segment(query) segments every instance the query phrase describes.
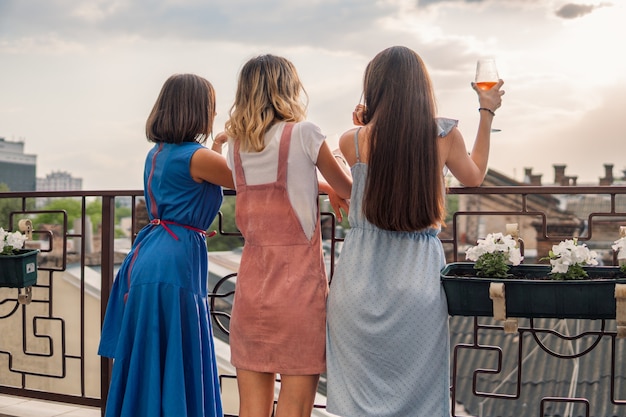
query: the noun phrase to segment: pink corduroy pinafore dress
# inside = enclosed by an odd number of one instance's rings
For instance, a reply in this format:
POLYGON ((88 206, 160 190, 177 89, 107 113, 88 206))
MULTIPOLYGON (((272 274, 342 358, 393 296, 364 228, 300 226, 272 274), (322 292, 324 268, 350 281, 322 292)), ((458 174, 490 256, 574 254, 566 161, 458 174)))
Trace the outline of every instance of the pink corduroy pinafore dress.
POLYGON ((286 375, 305 375, 318 374, 325 371, 325 330, 328 287, 322 252, 319 216, 313 238, 308 239, 290 202, 287 189, 288 159, 293 124, 287 122, 282 133, 279 150, 277 179, 274 183, 247 185, 239 151, 239 142, 235 140, 234 157, 237 195, 236 206, 236 222, 245 239, 241 262, 238 273, 230 327, 231 362, 236 368, 260 372, 278 373, 286 375))

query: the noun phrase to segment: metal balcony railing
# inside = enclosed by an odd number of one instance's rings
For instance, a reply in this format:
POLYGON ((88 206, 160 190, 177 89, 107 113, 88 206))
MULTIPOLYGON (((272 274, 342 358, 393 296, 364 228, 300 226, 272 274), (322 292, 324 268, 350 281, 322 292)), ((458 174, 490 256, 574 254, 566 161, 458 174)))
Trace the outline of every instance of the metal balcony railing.
MULTIPOLYGON (((32 218, 35 228, 30 246, 39 248, 38 280, 28 304, 19 297, 21 289, 0 287, 0 394, 104 408, 107 395, 111 368, 111 362, 96 355, 100 326, 115 273, 139 228, 146 223, 142 190, 121 191, 25 192, 0 193, 0 228, 15 230, 20 219, 32 218)), ((505 335, 501 324, 489 318, 451 317, 452 374, 451 387, 454 415, 460 415, 463 407, 472 415, 534 415, 557 416, 626 415, 626 365, 621 359, 626 352, 611 320, 521 320, 517 334, 505 335)), ((440 235, 449 262, 464 260, 465 248, 487 233, 502 231, 508 223, 518 223, 525 262, 539 262, 553 244, 574 236, 600 253, 604 264, 617 264, 610 245, 618 236, 620 226, 626 225, 626 186, 516 186, 512 187, 449 188, 450 220, 440 235)), ((216 340, 228 341, 229 304, 234 288, 231 278, 236 274, 236 265, 225 265, 212 280, 211 302, 216 340)), ((331 213, 323 211, 322 220, 326 228, 325 248, 330 277, 342 243, 341 228, 331 213)), ((225 210, 214 223, 220 237, 237 237, 238 233, 225 210)), ((234 192, 226 191, 225 202, 234 199, 234 192)), ((233 375, 223 373, 224 387, 233 375)), ((323 401, 315 407, 321 413, 324 407, 323 401)), ((319 391, 324 394, 324 378, 319 391)))

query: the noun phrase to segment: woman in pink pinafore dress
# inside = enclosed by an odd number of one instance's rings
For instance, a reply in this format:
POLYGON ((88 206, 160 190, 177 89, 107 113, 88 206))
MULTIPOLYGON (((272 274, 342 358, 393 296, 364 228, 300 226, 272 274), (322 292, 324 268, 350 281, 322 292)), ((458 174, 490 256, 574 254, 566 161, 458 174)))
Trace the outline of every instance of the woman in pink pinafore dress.
POLYGON ((236 223, 245 240, 237 281, 230 327, 231 363, 236 367, 240 401, 239 417, 268 416, 272 414, 276 374, 280 374, 281 385, 275 416, 310 417, 320 374, 325 371, 325 334, 328 285, 322 253, 318 199, 318 189, 328 193, 333 202, 350 197, 351 179, 338 164, 318 127, 304 120, 305 107, 298 98, 303 88, 293 65, 286 59, 270 55, 250 59, 241 70, 236 97, 225 129, 229 139, 228 163, 232 169, 237 191, 236 208, 236 223), (317 167, 330 185, 318 183, 317 167))
POLYGON ((318 219, 313 236, 310 240, 302 230, 298 217, 290 203, 287 191, 287 161, 293 124, 284 124, 279 148, 277 182, 247 186, 239 151, 239 142, 234 143, 235 173, 237 195, 236 222, 246 241, 239 270, 232 321, 230 325, 232 362, 236 367, 264 372, 287 374, 319 374, 325 370, 325 350, 326 300, 328 286, 323 259, 318 219))

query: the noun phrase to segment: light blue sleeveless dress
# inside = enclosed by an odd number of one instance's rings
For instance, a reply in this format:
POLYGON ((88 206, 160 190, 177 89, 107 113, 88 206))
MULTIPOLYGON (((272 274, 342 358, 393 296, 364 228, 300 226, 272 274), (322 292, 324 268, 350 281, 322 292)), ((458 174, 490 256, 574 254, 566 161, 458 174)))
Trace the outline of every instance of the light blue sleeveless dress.
MULTIPOLYGON (((450 417, 449 341, 448 314, 445 294, 440 281, 440 271, 446 263, 443 248, 437 236, 439 229, 428 229, 417 232, 397 232, 382 230, 368 222, 362 214, 362 203, 368 167, 359 160, 358 145, 355 134, 357 162, 352 168, 353 184, 349 217, 350 225, 330 288, 327 309, 327 411, 345 417, 450 417)), ((445 136, 457 122, 450 119, 439 119, 440 136, 445 136)))
POLYGON ((204 146, 193 141, 179 144, 157 143, 147 154, 144 173, 144 191, 150 223, 139 232, 115 279, 107 306, 98 353, 114 359, 106 409, 106 417, 223 417, 211 321, 207 296, 208 256, 204 231, 209 228, 221 205, 223 196, 221 187, 207 182, 195 183, 189 171, 192 155, 204 146))

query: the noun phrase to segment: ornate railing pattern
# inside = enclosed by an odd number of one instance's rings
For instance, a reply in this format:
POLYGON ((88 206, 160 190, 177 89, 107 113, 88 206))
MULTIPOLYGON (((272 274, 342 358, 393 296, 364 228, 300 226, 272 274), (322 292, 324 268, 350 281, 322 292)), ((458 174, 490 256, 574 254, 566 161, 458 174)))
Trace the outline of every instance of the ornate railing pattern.
MULTIPOLYGON (((0 287, 0 393, 99 407, 104 408, 109 381, 111 362, 98 357, 94 349, 94 337, 96 342, 118 259, 115 252, 116 204, 125 199, 131 209, 131 230, 136 231, 139 213, 137 207, 143 191, 124 191, 0 193, 0 226, 12 231, 21 217, 49 214, 57 217, 57 229, 34 230, 35 235, 42 243, 38 283, 33 289, 32 302, 27 305, 19 303, 17 290, 0 287), (65 208, 42 210, 40 202, 66 198, 79 201, 79 221, 70 225, 65 208), (99 231, 91 231, 88 219, 88 205, 95 200, 101 204, 99 231), (90 233, 99 238, 99 250, 89 250, 90 233), (72 289, 76 291, 74 298, 64 299, 72 289), (98 283, 91 275, 96 270, 98 283)), ((458 415, 460 403, 477 415, 491 415, 500 402, 514 415, 595 415, 602 412, 626 414, 626 400, 622 341, 616 338, 614 321, 609 320, 587 321, 521 320, 517 334, 505 336, 499 324, 487 318, 452 317, 452 392, 454 415, 458 415), (537 356, 535 348, 543 352, 544 368, 550 363, 544 356, 556 361, 581 361, 599 351, 606 370, 592 375, 584 381, 555 381, 553 385, 571 387, 565 396, 550 387, 545 393, 532 390, 531 386, 547 387, 534 381, 531 351, 537 356), (587 390, 583 396, 579 387, 606 381, 608 389, 599 393, 587 390), (523 410, 512 404, 531 405, 536 408, 523 410)), ((537 257, 550 245, 575 234, 588 245, 610 243, 620 226, 626 224, 626 186, 595 187, 524 187, 449 188, 451 198, 458 199, 459 209, 452 213, 451 220, 440 236, 450 262, 462 260, 464 247, 482 234, 503 229, 505 223, 516 222, 523 226, 521 234, 523 247, 527 254, 537 252, 537 257), (564 210, 562 196, 601 200, 601 204, 587 207, 584 215, 564 210)), ((227 338, 229 314, 217 305, 233 294, 223 286, 232 276, 228 275, 219 280, 211 292, 211 303, 216 332, 227 338)), ((338 226, 332 213, 323 213, 333 230, 327 245, 331 276, 342 239, 335 231, 338 226)), ((237 234, 237 230, 223 230, 221 213, 218 233, 225 235, 237 234)), ((581 362, 573 366, 572 375, 584 368, 581 362)))
POLYGON ((143 191, 107 191, 81 192, 36 192, 0 193, 0 225, 8 230, 17 230, 17 224, 21 218, 46 215, 52 224, 49 228, 33 230, 33 239, 39 242, 38 282, 32 289, 32 299, 27 303, 20 302, 18 295, 25 289, 0 288, 0 393, 97 407, 101 407, 107 391, 100 388, 109 384, 110 362, 97 357, 96 350, 101 322, 114 274, 115 202, 125 198, 130 206, 133 230, 136 219, 135 209, 137 198, 143 195, 143 191), (93 230, 89 222, 88 205, 97 201, 101 221, 99 232, 93 230), (69 224, 69 208, 39 209, 44 205, 63 206, 56 201, 73 201, 72 210, 78 210, 76 223, 69 224), (94 251, 92 236, 99 242, 100 249, 94 251))
MULTIPOLYGON (((499 415, 504 416, 534 415, 545 416, 599 416, 626 415, 626 374, 623 359, 626 348, 622 339, 617 339, 615 320, 593 320, 519 319, 518 331, 512 335, 505 335, 504 325, 490 318, 466 317, 451 317, 452 347, 452 368, 451 391, 453 416, 458 416, 459 402, 475 416, 499 415)), ((452 261, 462 261, 463 252, 459 244, 458 225, 463 216, 489 216, 522 222, 525 217, 533 218, 532 227, 536 234, 538 258, 545 256, 552 244, 577 235, 581 242, 610 250, 610 243, 619 237, 619 226, 626 224, 625 186, 611 187, 496 187, 479 189, 461 188, 451 190, 451 194, 477 196, 484 200, 508 196, 520 203, 517 207, 504 207, 499 210, 458 210, 453 217, 451 238, 441 238, 445 246, 451 246, 452 261), (546 206, 537 208, 542 201, 545 205, 556 194, 560 206, 564 197, 580 196, 602 203, 587 206, 588 211, 583 214, 546 206), (550 212, 558 215, 561 221, 551 222, 550 212), (541 199, 533 203, 530 199, 541 199)), ((616 265, 616 255, 604 256, 605 262, 616 265)), ((529 242, 522 241, 522 249, 529 242)))

